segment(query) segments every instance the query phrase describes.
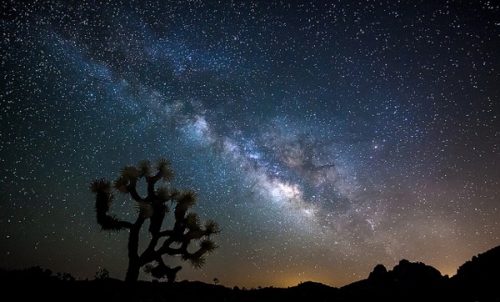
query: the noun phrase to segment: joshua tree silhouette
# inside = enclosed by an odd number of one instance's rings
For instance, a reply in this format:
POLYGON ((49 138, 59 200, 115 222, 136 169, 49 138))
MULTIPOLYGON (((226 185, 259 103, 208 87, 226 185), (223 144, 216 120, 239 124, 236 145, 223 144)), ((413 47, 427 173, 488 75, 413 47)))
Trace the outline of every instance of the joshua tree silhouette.
POLYGON ((129 261, 125 281, 137 281, 141 267, 146 266, 145 271, 157 278, 167 278, 169 282, 174 282, 177 273, 182 267, 169 268, 163 260, 163 255, 176 256, 181 256, 183 261, 190 261, 195 268, 201 267, 205 261, 204 255, 211 252, 218 246, 210 240, 210 236, 219 232, 218 224, 214 220, 209 220, 202 226, 197 214, 188 211, 196 203, 196 194, 192 191, 181 192, 169 186, 157 184, 161 181, 169 184, 173 177, 169 161, 160 158, 156 166, 155 173, 151 173, 152 168, 149 161, 142 161, 136 166, 127 166, 122 169, 121 175, 114 183, 113 188, 121 193, 128 194, 136 202, 138 213, 135 222, 128 222, 109 214, 110 207, 114 197, 111 183, 105 179, 100 179, 93 181, 90 187, 92 192, 96 195, 95 209, 98 223, 103 230, 116 231, 125 229, 129 230, 128 251, 129 261), (148 230, 152 239, 143 252, 139 254, 139 233, 146 220, 150 221, 148 230), (168 203, 170 202, 173 209, 175 222, 172 229, 162 229, 162 225, 169 210, 168 203), (148 194, 144 197, 140 195, 137 189, 137 185, 141 178, 145 180, 148 194), (192 252, 187 249, 192 241, 199 241, 199 248, 192 252), (163 238, 163 242, 158 244, 163 238))

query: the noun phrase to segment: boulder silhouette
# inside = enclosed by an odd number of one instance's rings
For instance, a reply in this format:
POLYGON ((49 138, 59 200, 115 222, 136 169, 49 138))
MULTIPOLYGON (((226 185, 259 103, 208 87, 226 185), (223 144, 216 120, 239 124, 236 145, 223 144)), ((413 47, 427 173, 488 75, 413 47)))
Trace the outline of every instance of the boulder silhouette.
POLYGON ((369 275, 368 279, 373 281, 377 280, 378 281, 387 278, 387 270, 385 266, 381 264, 377 264, 374 269, 369 275))
POLYGON ((420 262, 415 262, 413 263, 405 259, 399 262, 393 269, 389 274, 392 282, 397 285, 401 287, 408 288, 413 288, 415 289, 425 287, 438 285, 445 279, 438 270, 433 267, 420 262))

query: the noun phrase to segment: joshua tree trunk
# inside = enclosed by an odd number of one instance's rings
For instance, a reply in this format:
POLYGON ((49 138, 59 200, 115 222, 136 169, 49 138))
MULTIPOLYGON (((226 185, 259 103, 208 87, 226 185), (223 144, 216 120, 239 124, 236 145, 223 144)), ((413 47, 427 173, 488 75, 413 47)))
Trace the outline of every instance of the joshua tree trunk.
POLYGON ((139 262, 131 259, 129 259, 129 264, 128 269, 126 275, 125 281, 130 282, 134 282, 138 280, 140 268, 139 262))
POLYGON ((144 223, 144 219, 139 217, 134 225, 130 229, 129 233, 128 250, 129 263, 127 271, 125 280, 134 282, 138 280, 141 265, 138 253, 139 237, 139 233, 143 223, 144 223))

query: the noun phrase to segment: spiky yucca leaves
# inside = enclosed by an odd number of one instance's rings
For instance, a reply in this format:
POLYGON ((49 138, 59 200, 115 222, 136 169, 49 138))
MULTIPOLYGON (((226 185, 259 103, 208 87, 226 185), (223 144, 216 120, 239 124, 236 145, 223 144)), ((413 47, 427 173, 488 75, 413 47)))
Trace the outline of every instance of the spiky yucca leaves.
POLYGON ((114 184, 114 188, 121 192, 122 193, 129 193, 129 187, 130 185, 138 180, 138 178, 142 177, 142 172, 139 167, 139 169, 133 166, 125 166, 121 171, 121 176, 117 179, 115 180, 114 184))
POLYGON ((126 193, 130 192, 128 190, 129 181, 127 178, 123 177, 120 177, 114 181, 114 188, 118 190, 118 191, 122 193, 126 193))
POLYGON ((132 181, 130 180, 135 180, 141 176, 141 173, 139 169, 138 169, 134 166, 127 166, 123 168, 121 172, 121 177, 125 178, 127 180, 132 181))
POLYGON ((179 194, 179 196, 176 201, 180 205, 185 206, 188 208, 192 206, 196 203, 196 197, 197 199, 196 192, 195 192, 191 190, 187 191, 186 191, 179 194))
POLYGON ((172 170, 170 162, 167 160, 162 158, 158 161, 157 166, 158 171, 160 172, 162 177, 164 181, 170 181, 174 176, 173 170, 172 170))
POLYGON ((182 259, 186 261, 189 261, 191 265, 195 268, 200 268, 204 265, 206 260, 204 256, 213 252, 218 246, 212 241, 208 239, 205 239, 200 242, 199 248, 196 252, 192 253, 185 253, 182 255, 182 259))
POLYGON ((151 173, 151 165, 150 161, 146 160, 143 160, 139 162, 137 168, 139 172, 139 177, 146 177, 150 175, 151 173))
POLYGON ((212 241, 208 239, 204 239, 206 240, 201 241, 200 246, 200 250, 203 254, 206 253, 210 253, 214 251, 218 246, 212 241))
POLYGON ((177 204, 175 208, 175 216, 176 220, 180 220, 183 219, 187 212, 189 208, 191 208, 196 202, 196 193, 193 191, 188 191, 180 193, 176 199, 177 204))
POLYGON ((156 196, 163 202, 165 202, 171 199, 172 198, 171 193, 168 188, 164 187, 161 187, 156 190, 156 196))
POLYGON ((201 256, 197 257, 190 256, 192 257, 189 257, 185 260, 188 260, 193 267, 197 269, 201 268, 206 262, 206 261, 205 257, 201 256))
POLYGON ((93 181, 90 186, 91 192, 95 193, 106 192, 110 193, 111 191, 111 187, 110 183, 106 179, 102 178, 93 181))
POLYGON ((217 234, 220 232, 220 228, 218 224, 213 220, 207 220, 205 224, 205 231, 207 236, 209 236, 213 234, 217 234))
POLYGON ((171 188, 170 190, 169 188, 170 200, 174 201, 178 199, 181 193, 178 189, 173 188, 173 189, 171 188))
POLYGON ((201 228, 200 224, 200 220, 197 214, 195 213, 190 213, 188 214, 187 214, 185 219, 187 228, 192 231, 200 230, 201 228))

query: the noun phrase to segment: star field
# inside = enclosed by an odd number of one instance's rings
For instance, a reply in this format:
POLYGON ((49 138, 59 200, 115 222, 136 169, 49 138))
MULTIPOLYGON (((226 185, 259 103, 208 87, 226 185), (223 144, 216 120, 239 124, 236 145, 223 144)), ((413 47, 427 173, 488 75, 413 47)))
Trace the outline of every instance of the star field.
MULTIPOLYGON (((216 240, 220 246, 200 271, 185 265, 178 278, 210 281, 215 277, 227 286, 289 286, 308 279, 337 286, 366 277, 377 262, 391 266, 403 258, 433 265, 444 274, 453 274, 463 261, 500 243, 500 6, 490 1, 168 1, 160 4, 137 1, 49 1, 42 3, 2 2, 1 88, 0 93, 0 267, 42 266, 83 278, 92 277, 101 266, 108 269, 112 277, 123 278, 126 267, 126 233, 102 233, 95 221, 93 197, 87 186, 95 178, 115 179, 123 166, 145 159, 169 158, 176 174, 174 185, 195 190, 200 198, 195 210, 205 219, 214 218, 223 230, 216 240)), ((137 211, 129 199, 115 200, 112 212, 131 221, 137 211)))

